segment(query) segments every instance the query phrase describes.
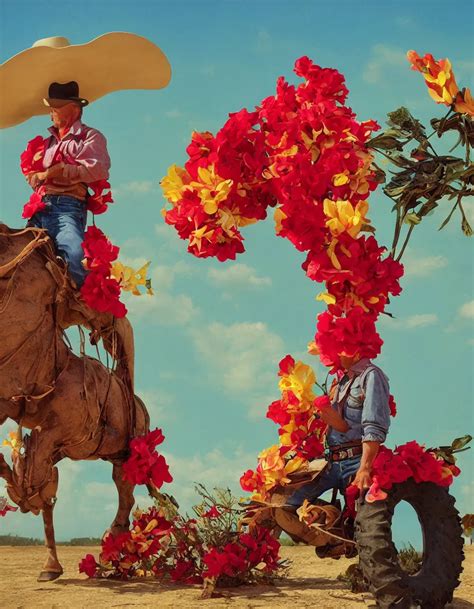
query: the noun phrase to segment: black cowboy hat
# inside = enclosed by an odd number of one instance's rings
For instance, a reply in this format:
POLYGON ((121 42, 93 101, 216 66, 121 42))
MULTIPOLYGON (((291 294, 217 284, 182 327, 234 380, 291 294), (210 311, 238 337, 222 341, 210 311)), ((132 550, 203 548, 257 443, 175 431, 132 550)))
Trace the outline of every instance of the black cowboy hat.
POLYGON ((83 107, 90 103, 86 99, 79 97, 79 84, 75 81, 70 81, 70 82, 61 84, 61 83, 54 82, 50 84, 48 92, 48 97, 43 99, 44 105, 51 107, 59 107, 67 104, 68 103, 74 102, 83 107))

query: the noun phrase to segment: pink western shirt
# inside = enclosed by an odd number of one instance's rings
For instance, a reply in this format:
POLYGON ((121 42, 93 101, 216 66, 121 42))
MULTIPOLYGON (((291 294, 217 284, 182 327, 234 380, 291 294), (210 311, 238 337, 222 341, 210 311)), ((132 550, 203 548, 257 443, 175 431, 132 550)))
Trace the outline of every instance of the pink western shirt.
POLYGON ((73 124, 66 135, 60 140, 56 127, 52 127, 48 129, 52 135, 44 155, 43 164, 45 169, 59 162, 64 163, 63 175, 45 184, 46 194, 67 195, 85 200, 87 193, 87 184, 109 177, 110 159, 107 150, 107 144, 106 139, 98 130, 91 128, 77 120, 73 124))

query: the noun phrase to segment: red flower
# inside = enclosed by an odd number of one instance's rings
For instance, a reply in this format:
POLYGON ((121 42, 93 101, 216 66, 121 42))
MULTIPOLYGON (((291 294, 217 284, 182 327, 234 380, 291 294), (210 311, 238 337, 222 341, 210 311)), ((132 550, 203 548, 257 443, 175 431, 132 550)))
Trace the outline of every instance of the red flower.
POLYGON ((124 551, 124 547, 127 541, 129 541, 131 537, 130 532, 125 532, 115 536, 109 533, 103 538, 102 543, 101 558, 107 562, 120 559, 121 555, 124 551))
POLYGON ((217 518, 221 516, 221 511, 220 513, 217 507, 218 506, 213 505, 209 510, 202 514, 203 519, 204 518, 208 518, 212 519, 213 518, 217 518))
POLYGON ((164 482, 172 482, 173 479, 169 471, 165 458, 156 451, 156 446, 164 441, 164 437, 160 429, 156 429, 143 436, 134 438, 130 443, 130 456, 127 461, 123 464, 123 475, 124 479, 129 481, 133 484, 146 484, 152 482, 157 488, 161 488, 164 482))
POLYGON ((107 180, 103 179, 87 185, 93 190, 92 194, 88 194, 87 201, 87 209, 96 215, 104 213, 108 208, 108 203, 113 203, 113 199, 110 190, 110 184, 107 180), (104 193, 105 190, 109 190, 109 192, 104 193))
POLYGON ((314 405, 317 410, 323 410, 323 409, 331 406, 331 401, 328 395, 324 394, 325 395, 319 396, 314 400, 314 405))
POLYGON ((91 578, 97 574, 97 570, 99 566, 96 562, 94 557, 92 554, 88 554, 79 562, 79 572, 84 573, 91 578))
POLYGON ((393 395, 391 393, 389 396, 389 403, 390 415, 393 417, 395 417, 397 413, 397 409, 395 400, 393 395))
POLYGON ((7 512, 11 511, 14 512, 18 510, 18 507, 13 506, 8 504, 8 500, 4 497, 0 497, 0 516, 2 517, 6 516, 7 512))
POLYGON ((262 482, 261 476, 256 472, 249 469, 241 476, 240 481, 241 488, 245 491, 252 492, 257 489, 262 482))
POLYGON ((28 142, 26 150, 20 155, 20 165, 22 173, 26 175, 30 173, 42 171, 44 170, 43 163, 43 159, 45 148, 48 138, 44 138, 41 136, 37 136, 28 142))
POLYGON ((293 357, 291 355, 287 355, 280 361, 279 366, 279 371, 278 375, 281 376, 290 374, 295 365, 295 361, 293 357))
POLYGON ((82 245, 87 262, 87 268, 94 269, 104 267, 109 268, 110 263, 117 259, 119 252, 119 248, 113 245, 103 232, 95 226, 89 226, 85 234, 85 237, 82 245))
POLYGON ((90 272, 86 277, 80 291, 83 299, 86 304, 97 311, 104 312, 111 312, 116 318, 124 317, 127 312, 125 305, 118 300, 121 292, 120 285, 115 278, 106 277, 99 273, 94 272, 90 272))
POLYGON ((291 415, 288 413, 286 405, 283 400, 277 400, 272 403, 268 408, 267 412, 266 417, 270 419, 280 426, 287 425, 291 419, 291 415))
POLYGON ((355 518, 356 514, 356 509, 355 505, 356 501, 360 494, 359 488, 356 485, 352 484, 346 488, 345 492, 345 496, 346 506, 344 514, 348 517, 355 518))
POLYGON ((42 200, 44 192, 44 188, 43 187, 32 193, 32 194, 28 202, 24 205, 22 215, 23 218, 28 219, 32 217, 37 213, 42 211, 46 208, 46 204, 42 200))

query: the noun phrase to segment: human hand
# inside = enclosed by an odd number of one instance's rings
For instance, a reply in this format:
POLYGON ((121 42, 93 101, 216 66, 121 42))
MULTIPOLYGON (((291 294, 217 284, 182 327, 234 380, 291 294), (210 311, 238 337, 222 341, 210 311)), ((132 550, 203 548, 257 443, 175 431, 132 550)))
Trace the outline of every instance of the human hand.
POLYGON ((64 167, 64 163, 58 163, 56 164, 51 166, 44 172, 42 172, 47 180, 62 176, 64 167))
POLYGON ((366 468, 359 468, 352 484, 357 487, 362 491, 370 488, 372 484, 372 478, 371 471, 366 468))
POLYGON ((28 174, 25 176, 28 183, 33 189, 36 189, 44 180, 46 176, 46 172, 35 172, 28 174))

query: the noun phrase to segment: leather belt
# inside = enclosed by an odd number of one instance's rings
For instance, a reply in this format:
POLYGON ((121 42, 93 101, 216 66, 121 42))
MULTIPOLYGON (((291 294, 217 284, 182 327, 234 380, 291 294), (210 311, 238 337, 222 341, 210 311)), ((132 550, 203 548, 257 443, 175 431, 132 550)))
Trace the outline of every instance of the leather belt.
POLYGON ((337 462, 355 457, 363 454, 362 446, 361 442, 356 444, 335 446, 329 447, 329 460, 332 461, 337 462))

